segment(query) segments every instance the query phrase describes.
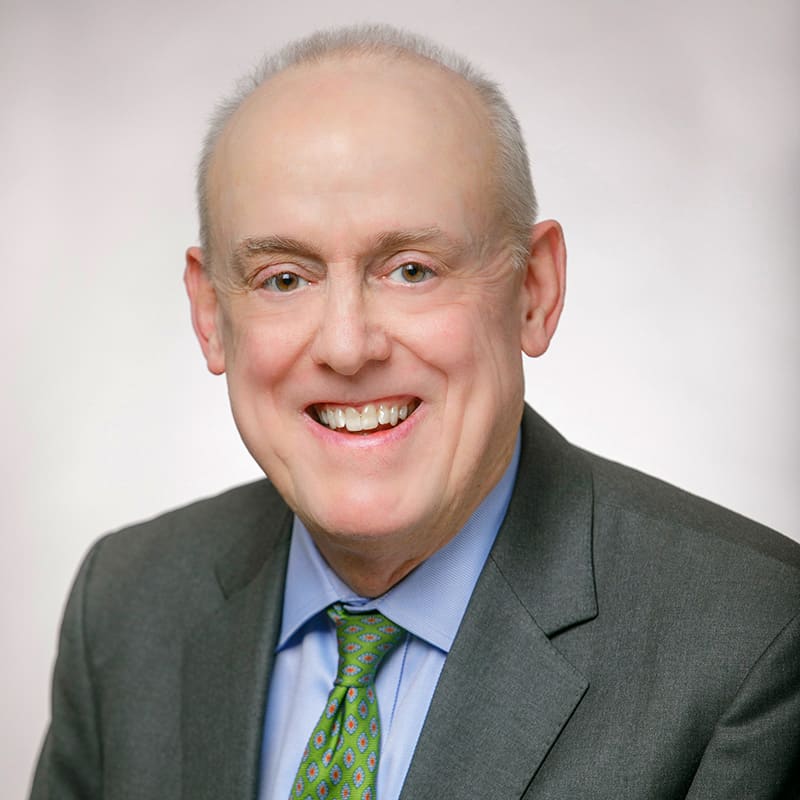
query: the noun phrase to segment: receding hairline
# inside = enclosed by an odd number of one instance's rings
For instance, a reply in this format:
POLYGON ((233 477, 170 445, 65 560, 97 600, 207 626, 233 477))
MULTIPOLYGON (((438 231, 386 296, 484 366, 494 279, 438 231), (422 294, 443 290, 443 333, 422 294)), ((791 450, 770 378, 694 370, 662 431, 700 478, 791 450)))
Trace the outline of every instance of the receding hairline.
POLYGON ((270 74, 256 86, 234 107, 215 137, 214 146, 210 149, 206 175, 206 181, 226 135, 242 116, 247 116, 250 105, 264 102, 267 106, 275 98, 269 98, 265 101, 259 96, 275 90, 280 98, 286 91, 285 82, 290 82, 288 94, 307 91, 306 77, 318 69, 324 77, 325 70, 331 67, 335 78, 340 77, 347 69, 352 68, 358 77, 363 74, 362 65, 379 67, 377 74, 382 77, 395 68, 420 68, 423 72, 429 70, 449 84, 446 90, 448 99, 459 96, 467 102, 459 107, 474 115, 477 130, 494 151, 496 143, 490 116, 485 104, 473 85, 460 74, 439 63, 407 51, 351 51, 336 50, 321 56, 317 59, 290 64, 278 72, 270 74), (291 84, 297 77, 301 80, 300 88, 291 84))
MULTIPOLYGON (((452 89, 470 98, 481 111, 487 126, 491 125, 485 102, 475 85, 458 72, 445 65, 413 52, 401 50, 351 50, 337 49, 316 58, 289 64, 278 71, 269 73, 241 99, 225 118, 227 125, 251 99, 263 90, 269 91, 269 85, 291 79, 296 75, 300 76, 318 69, 323 71, 330 67, 344 71, 350 68, 357 70, 363 65, 367 68, 374 65, 389 70, 398 67, 428 71, 452 83, 452 89)), ((227 128, 225 124, 218 131, 217 141, 227 128)))
POLYGON ((450 78, 472 98, 485 116, 485 126, 492 150, 492 181, 497 193, 499 215, 509 232, 515 263, 526 257, 528 235, 537 213, 536 201, 531 180, 527 154, 518 121, 499 87, 466 59, 424 37, 385 25, 360 25, 322 31, 287 45, 277 52, 264 58, 257 67, 237 83, 235 91, 217 106, 205 138, 197 173, 197 197, 200 222, 200 237, 207 269, 214 258, 209 201, 209 176, 219 142, 232 119, 253 94, 272 80, 286 73, 306 67, 338 62, 351 63, 364 59, 376 59, 415 64, 432 69, 450 78))

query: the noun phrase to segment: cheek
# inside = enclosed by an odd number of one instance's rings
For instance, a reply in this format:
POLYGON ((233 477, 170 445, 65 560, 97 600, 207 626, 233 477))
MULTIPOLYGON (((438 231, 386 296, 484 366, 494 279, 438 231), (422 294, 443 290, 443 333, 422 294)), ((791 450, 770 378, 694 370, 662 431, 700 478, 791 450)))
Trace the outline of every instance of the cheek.
POLYGON ((230 404, 234 420, 245 446, 262 469, 276 481, 281 481, 285 471, 284 467, 293 449, 290 437, 282 435, 287 431, 286 409, 291 406, 291 390, 300 382, 295 372, 298 361, 298 335, 290 330, 285 332, 281 328, 257 318, 246 320, 240 318, 230 327, 226 343, 226 374, 230 404))
POLYGON ((227 370, 232 392, 250 387, 257 387, 262 390, 280 390, 282 379, 286 377, 298 361, 298 356, 305 344, 306 334, 297 324, 285 319, 267 318, 251 313, 239 315, 234 322, 228 325, 225 345, 227 370))
POLYGON ((502 304, 484 294, 476 299, 469 294, 442 303, 413 318, 403 331, 403 340, 413 342, 414 353, 448 374, 450 378, 459 376, 465 379, 484 380, 489 376, 507 373, 511 364, 521 370, 519 327, 512 303, 502 304))

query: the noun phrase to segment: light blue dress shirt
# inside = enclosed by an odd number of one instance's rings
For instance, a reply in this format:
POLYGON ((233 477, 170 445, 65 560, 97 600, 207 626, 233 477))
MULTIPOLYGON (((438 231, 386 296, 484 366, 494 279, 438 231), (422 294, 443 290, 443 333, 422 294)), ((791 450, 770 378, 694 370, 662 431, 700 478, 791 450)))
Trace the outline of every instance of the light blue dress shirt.
POLYGON ((265 715, 260 776, 259 800, 288 800, 302 752, 326 702, 337 672, 338 654, 335 631, 324 610, 334 602, 342 602, 351 610, 376 609, 409 632, 405 640, 383 660, 375 682, 381 720, 381 748, 376 791, 378 800, 398 800, 439 676, 478 578, 506 512, 517 471, 520 445, 519 434, 511 463, 497 485, 483 501, 458 535, 378 599, 359 598, 330 568, 319 553, 304 525, 295 517, 287 569, 282 622, 265 715))

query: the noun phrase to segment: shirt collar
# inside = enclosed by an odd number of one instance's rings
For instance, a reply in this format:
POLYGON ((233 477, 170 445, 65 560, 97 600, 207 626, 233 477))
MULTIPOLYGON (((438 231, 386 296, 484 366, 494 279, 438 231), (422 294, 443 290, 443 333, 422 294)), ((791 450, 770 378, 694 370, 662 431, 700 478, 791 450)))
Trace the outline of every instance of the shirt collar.
POLYGON ((506 512, 516 476, 520 450, 520 436, 518 432, 511 462, 498 483, 481 503, 457 535, 383 595, 374 599, 359 597, 342 581, 323 559, 303 523, 295 515, 287 569, 281 630, 277 650, 283 649, 294 634, 312 618, 335 602, 342 602, 350 608, 376 609, 397 624, 445 652, 449 651, 479 576, 506 512))

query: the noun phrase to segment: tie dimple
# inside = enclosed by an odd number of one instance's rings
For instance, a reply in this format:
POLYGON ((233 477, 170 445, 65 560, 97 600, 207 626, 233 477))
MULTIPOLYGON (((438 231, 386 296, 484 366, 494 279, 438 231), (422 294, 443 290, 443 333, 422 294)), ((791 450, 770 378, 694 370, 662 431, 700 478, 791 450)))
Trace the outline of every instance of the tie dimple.
POLYGON ((375 790, 380 748, 380 719, 374 685, 375 675, 382 660, 403 638, 405 631, 377 612, 358 614, 346 612, 341 605, 337 604, 328 609, 328 614, 336 627, 339 656, 337 675, 325 708, 313 731, 300 763, 290 797, 294 800, 377 800, 375 790))

